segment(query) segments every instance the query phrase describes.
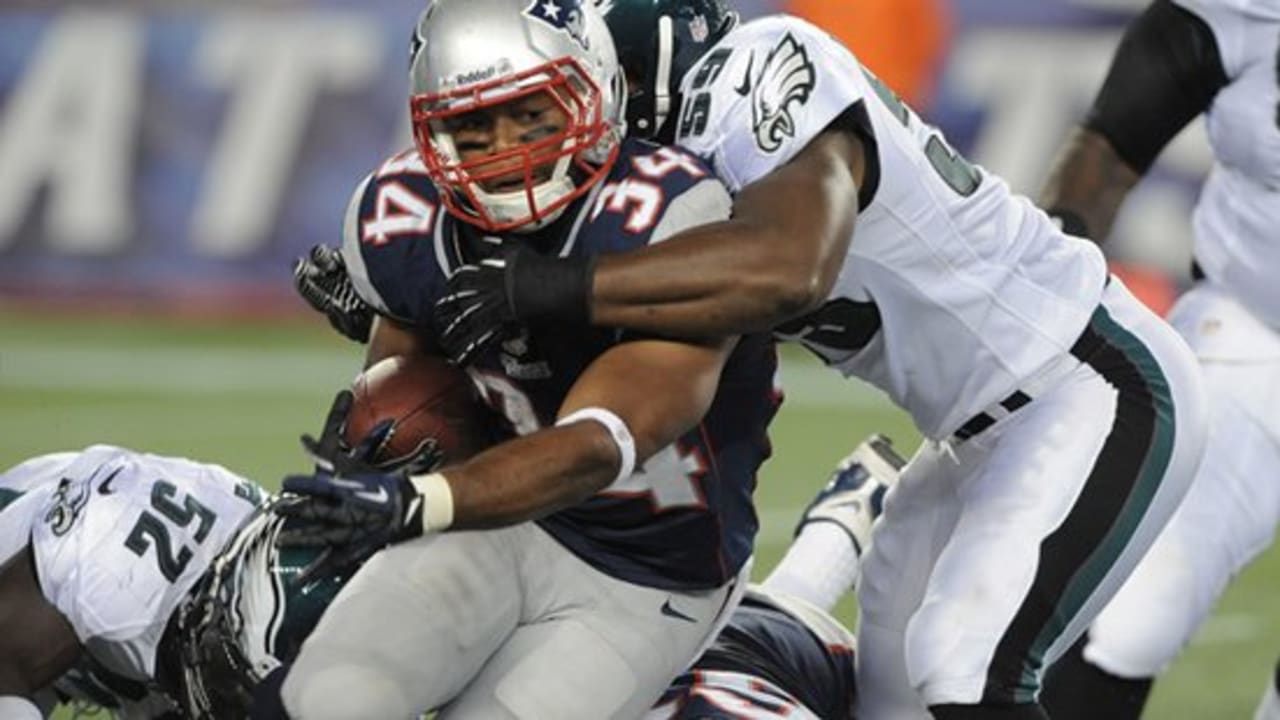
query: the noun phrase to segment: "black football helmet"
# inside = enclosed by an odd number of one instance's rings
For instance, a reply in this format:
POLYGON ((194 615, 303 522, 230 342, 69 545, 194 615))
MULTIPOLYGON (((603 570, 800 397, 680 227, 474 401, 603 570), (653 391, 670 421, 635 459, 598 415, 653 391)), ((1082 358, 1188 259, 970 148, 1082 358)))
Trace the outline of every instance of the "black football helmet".
POLYGON ((680 104, 679 90, 683 76, 701 57, 738 23, 739 17, 724 0, 596 0, 614 39, 619 61, 626 73, 629 91, 626 112, 629 133, 634 136, 668 142, 674 141, 676 122, 667 122, 677 115, 680 104))
POLYGON ((276 538, 289 520, 273 511, 276 504, 293 501, 285 497, 257 510, 224 550, 178 613, 166 635, 164 655, 175 661, 180 670, 167 688, 183 710, 183 717, 195 720, 217 720, 247 716, 254 687, 275 668, 293 659, 325 609, 358 568, 354 565, 325 567, 323 551, 311 548, 279 548, 276 538))

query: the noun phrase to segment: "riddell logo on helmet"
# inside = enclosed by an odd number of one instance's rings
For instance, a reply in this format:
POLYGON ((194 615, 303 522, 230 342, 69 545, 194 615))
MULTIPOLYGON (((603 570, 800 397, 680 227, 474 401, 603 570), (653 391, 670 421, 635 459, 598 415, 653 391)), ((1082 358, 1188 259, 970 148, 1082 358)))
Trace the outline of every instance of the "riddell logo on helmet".
POLYGON ((514 70, 510 61, 504 59, 495 64, 484 68, 457 74, 451 81, 452 86, 464 86, 489 80, 509 74, 514 70))

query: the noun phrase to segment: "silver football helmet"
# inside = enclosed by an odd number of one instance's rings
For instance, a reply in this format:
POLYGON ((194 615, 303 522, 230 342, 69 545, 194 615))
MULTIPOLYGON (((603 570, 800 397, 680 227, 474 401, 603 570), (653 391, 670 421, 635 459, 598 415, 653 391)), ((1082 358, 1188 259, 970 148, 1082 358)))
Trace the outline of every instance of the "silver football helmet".
POLYGON ((271 510, 279 503, 295 501, 286 496, 256 511, 222 552, 178 615, 178 653, 182 670, 177 695, 186 717, 213 720, 232 717, 247 717, 254 687, 272 670, 293 659, 330 602, 357 569, 356 564, 314 572, 324 557, 318 548, 277 547, 277 537, 289 520, 271 510))
POLYGON ((410 108, 417 147, 447 209, 459 218, 491 232, 507 230, 527 231, 545 226, 607 174, 616 156, 625 128, 625 81, 617 60, 613 41, 593 0, 434 0, 419 20, 413 45, 410 108), (544 92, 568 118, 565 128, 550 135, 532 133, 518 145, 464 161, 448 121, 479 110, 489 109, 544 92), (522 187, 509 189, 492 185, 511 185, 514 172, 523 175, 522 187))

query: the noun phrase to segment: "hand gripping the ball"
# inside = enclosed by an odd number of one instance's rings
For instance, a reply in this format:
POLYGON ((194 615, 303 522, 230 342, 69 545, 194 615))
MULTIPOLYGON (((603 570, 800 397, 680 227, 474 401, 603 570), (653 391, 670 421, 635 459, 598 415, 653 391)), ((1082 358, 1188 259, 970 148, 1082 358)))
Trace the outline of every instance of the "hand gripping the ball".
POLYGON ((341 390, 334 398, 319 439, 304 434, 300 441, 315 463, 315 473, 286 477, 283 487, 285 494, 273 511, 288 519, 278 541, 282 547, 319 547, 324 552, 308 567, 300 581, 362 563, 376 551, 392 543, 417 537, 424 532, 423 511, 424 500, 410 478, 415 474, 430 472, 440 464, 443 456, 434 438, 424 438, 411 453, 397 457, 382 458, 396 425, 392 418, 377 422, 352 448, 344 436, 354 400, 351 390, 341 390))
POLYGON ((443 454, 436 438, 423 438, 412 451, 399 456, 387 457, 387 449, 396 430, 395 421, 389 418, 378 422, 352 447, 345 438, 347 423, 355 397, 350 390, 342 390, 336 395, 328 413, 319 440, 304 434, 301 438, 302 446, 315 462, 317 470, 342 475, 362 475, 376 473, 386 473, 402 470, 409 474, 425 473, 437 468, 443 460, 443 454))

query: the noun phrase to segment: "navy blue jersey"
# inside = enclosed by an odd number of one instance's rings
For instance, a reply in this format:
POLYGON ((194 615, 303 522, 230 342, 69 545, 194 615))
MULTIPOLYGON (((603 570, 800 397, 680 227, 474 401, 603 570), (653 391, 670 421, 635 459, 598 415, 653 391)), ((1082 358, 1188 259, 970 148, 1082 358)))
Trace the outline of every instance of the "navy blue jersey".
MULTIPOLYGON (((364 299, 384 314, 415 329, 429 343, 439 336, 433 309, 454 269, 498 251, 503 243, 524 243, 543 253, 576 256, 621 252, 645 246, 680 230, 727 217, 730 201, 726 191, 701 163, 681 150, 628 140, 608 177, 570 207, 551 225, 536 232, 492 237, 446 213, 415 152, 394 156, 360 186, 348 211, 343 253, 355 286, 364 299)), ((743 338, 726 365, 714 403, 700 425, 645 462, 636 472, 580 505, 540 520, 541 526, 582 559, 614 577, 648 586, 678 589, 716 588, 734 576, 750 554, 757 523, 751 503, 757 469, 770 452, 765 430, 777 407, 773 384, 777 358, 771 340, 761 335, 743 338)), ((538 327, 492 348, 466 368, 489 404, 506 417, 519 435, 553 425, 566 394, 586 368, 603 352, 634 337, 611 329, 538 327)))
POLYGON ((845 720, 852 717, 855 695, 853 636, 825 612, 794 598, 773 594, 760 588, 751 588, 715 641, 691 669, 676 679, 644 720, 730 720, 771 718, 845 720))

